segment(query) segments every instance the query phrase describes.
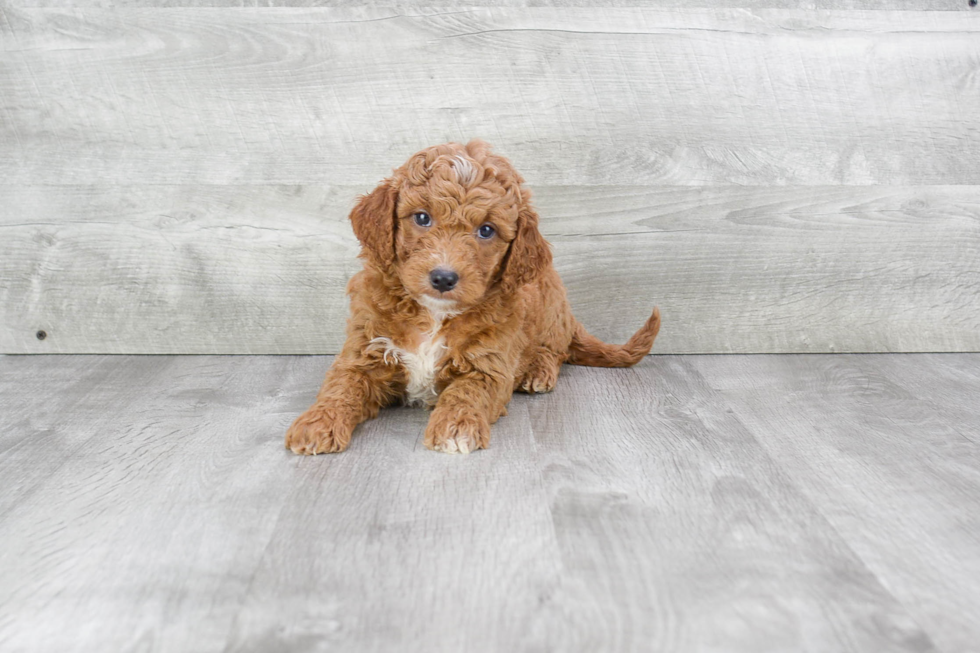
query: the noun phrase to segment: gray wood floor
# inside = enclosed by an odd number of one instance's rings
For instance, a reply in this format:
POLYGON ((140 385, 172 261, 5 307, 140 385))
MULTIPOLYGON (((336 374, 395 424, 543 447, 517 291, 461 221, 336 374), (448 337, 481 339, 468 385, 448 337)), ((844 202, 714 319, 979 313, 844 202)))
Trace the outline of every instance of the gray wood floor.
POLYGON ((337 456, 294 457, 281 446, 284 428, 312 399, 329 357, 137 357, 65 356, 0 358, 0 651, 882 651, 977 651, 980 628, 980 354, 654 356, 629 371, 566 367, 553 395, 515 398, 487 450, 465 457, 430 453, 420 443, 426 412, 393 408, 359 429, 348 452, 337 456))

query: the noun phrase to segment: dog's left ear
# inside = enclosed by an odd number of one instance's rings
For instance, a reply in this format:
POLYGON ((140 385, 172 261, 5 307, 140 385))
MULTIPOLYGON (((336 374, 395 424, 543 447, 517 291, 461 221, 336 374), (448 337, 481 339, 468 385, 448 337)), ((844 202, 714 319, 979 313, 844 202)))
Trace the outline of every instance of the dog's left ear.
POLYGON ((536 279, 541 272, 552 262, 552 255, 548 244, 540 233, 538 227, 538 215, 525 200, 519 210, 516 235, 507 254, 500 282, 503 292, 512 292, 536 279))
POLYGON ((398 194, 396 182, 390 178, 385 180, 369 194, 361 196, 357 204, 351 212, 350 217, 354 232, 362 246, 362 251, 367 253, 374 261, 384 267, 390 267, 394 262, 394 235, 396 218, 395 211, 398 194))

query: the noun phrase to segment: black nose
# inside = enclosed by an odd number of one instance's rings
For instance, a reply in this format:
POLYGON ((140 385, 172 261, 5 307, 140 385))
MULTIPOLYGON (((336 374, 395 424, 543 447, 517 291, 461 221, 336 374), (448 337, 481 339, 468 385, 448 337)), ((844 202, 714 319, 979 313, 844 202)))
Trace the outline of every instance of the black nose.
POLYGON ((433 288, 441 292, 445 292, 454 288, 458 281, 459 277, 457 273, 453 271, 442 269, 435 269, 430 274, 430 282, 433 288))

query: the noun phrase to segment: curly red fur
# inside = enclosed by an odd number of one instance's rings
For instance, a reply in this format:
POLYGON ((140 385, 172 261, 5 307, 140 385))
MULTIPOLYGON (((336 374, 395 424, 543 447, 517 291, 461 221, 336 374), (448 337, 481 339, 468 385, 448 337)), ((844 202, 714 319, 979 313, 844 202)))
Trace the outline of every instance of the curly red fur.
POLYGON ((626 345, 608 345, 591 336, 573 316, 547 243, 538 230, 538 218, 523 180, 506 158, 493 154, 487 144, 476 139, 465 145, 449 143, 419 151, 369 194, 360 198, 350 217, 361 246, 364 269, 349 280, 350 314, 345 345, 329 370, 314 405, 297 418, 286 434, 286 447, 297 453, 311 454, 344 451, 357 424, 376 415, 379 409, 398 400, 425 404, 433 408, 425 434, 427 448, 462 453, 489 446, 490 427, 505 411, 514 390, 533 393, 553 390, 563 362, 597 366, 630 366, 649 352, 661 324, 658 309, 626 345), (435 268, 456 272, 459 282, 440 293, 429 280, 435 268), (420 226, 415 217, 423 211, 432 223, 420 226), (492 236, 480 237, 483 225, 490 225, 492 236))

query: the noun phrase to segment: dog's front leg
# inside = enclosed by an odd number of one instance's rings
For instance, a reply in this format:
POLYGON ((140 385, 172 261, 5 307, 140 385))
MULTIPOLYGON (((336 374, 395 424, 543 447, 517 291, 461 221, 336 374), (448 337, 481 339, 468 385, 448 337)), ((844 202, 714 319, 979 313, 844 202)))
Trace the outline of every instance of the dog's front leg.
POLYGON ((359 423, 375 416, 390 395, 391 372, 383 368, 367 367, 341 354, 328 371, 315 403, 294 421, 286 434, 285 443, 287 448, 298 454, 334 453, 344 451, 349 443, 354 429, 359 423))
POLYGON ((472 373, 454 380, 441 392, 430 418, 425 433, 425 445, 430 449, 450 453, 465 453, 489 446, 490 426, 500 415, 505 414, 505 407, 511 391, 504 381, 488 374, 472 373))

